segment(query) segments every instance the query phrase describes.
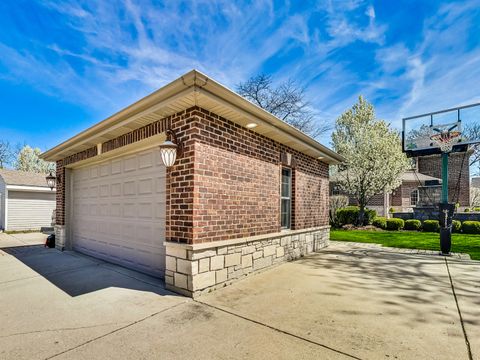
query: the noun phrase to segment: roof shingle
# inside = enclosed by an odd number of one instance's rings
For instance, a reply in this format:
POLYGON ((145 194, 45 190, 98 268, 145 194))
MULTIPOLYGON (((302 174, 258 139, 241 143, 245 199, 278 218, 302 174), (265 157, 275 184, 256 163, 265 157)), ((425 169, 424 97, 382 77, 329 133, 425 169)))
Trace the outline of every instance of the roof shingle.
POLYGON ((46 180, 46 174, 20 171, 5 169, 0 169, 0 176, 7 185, 19 185, 28 186, 47 187, 46 180))

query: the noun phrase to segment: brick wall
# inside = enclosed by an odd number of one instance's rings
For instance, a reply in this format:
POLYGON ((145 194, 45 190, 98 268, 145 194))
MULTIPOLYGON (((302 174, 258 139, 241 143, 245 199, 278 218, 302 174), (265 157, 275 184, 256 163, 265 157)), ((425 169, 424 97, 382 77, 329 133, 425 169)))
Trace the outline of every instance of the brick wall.
POLYGON ((65 181, 63 181, 65 178, 65 170, 63 165, 63 161, 56 161, 56 177, 61 176, 62 180, 61 183, 57 181, 56 188, 56 219, 55 221, 56 225, 65 225, 65 181))
MULTIPOLYGON (((448 180, 449 184, 448 188, 449 192, 449 202, 460 202, 460 206, 469 206, 470 190, 469 160, 470 156, 470 152, 465 153, 453 153, 449 155, 449 173, 448 180)), ((431 155, 433 156, 419 157, 418 160, 418 172, 441 179, 442 175, 441 170, 441 155, 431 155)))
MULTIPOLYGON (((272 233, 280 231, 280 196, 281 154, 285 152, 292 154, 295 166, 293 170, 295 198, 292 211, 292 229, 300 229, 328 225, 328 165, 316 159, 305 155, 198 107, 193 107, 102 144, 102 151, 107 152, 163 132, 167 128, 171 128, 183 146, 183 150, 174 166, 167 170, 166 185, 166 207, 167 211, 166 228, 166 239, 173 242, 192 243, 206 242, 272 233)), ((57 171, 63 172, 63 165, 86 159, 97 154, 92 148, 57 162, 57 171)), ((60 186, 57 192, 57 224, 64 225, 64 189, 60 186)))
POLYGON ((193 217, 194 229, 193 243, 205 242, 271 233, 280 231, 280 193, 281 155, 284 151, 292 154, 295 163, 294 174, 294 200, 292 206, 292 229, 299 229, 328 225, 328 165, 282 145, 203 109, 198 109, 193 113, 194 118, 190 123, 198 130, 195 134, 195 209, 193 217))
POLYGON ((194 242, 213 241, 275 232, 279 232, 280 177, 278 164, 270 163, 251 157, 213 146, 198 142, 195 147, 195 208, 193 224, 194 242))
POLYGON ((292 229, 301 229, 326 225, 329 223, 328 216, 328 206, 329 202, 328 185, 328 166, 320 166, 316 167, 316 171, 312 173, 303 169, 300 163, 294 171, 295 178, 294 185, 294 209, 292 213, 292 229))

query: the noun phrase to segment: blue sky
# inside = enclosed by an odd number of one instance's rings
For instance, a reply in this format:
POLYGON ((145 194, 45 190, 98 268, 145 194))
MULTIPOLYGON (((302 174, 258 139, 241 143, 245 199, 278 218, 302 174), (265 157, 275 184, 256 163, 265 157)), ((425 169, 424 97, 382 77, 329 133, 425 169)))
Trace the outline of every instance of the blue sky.
MULTIPOLYGON (((290 77, 306 88, 308 100, 318 113, 318 122, 332 122, 362 94, 376 106, 378 116, 399 127, 401 117, 480 101, 480 0, 460 1, 358 1, 354 0, 273 2, 269 1, 242 2, 205 0, 164 2, 132 0, 114 1, 43 1, 5 0, 0 3, 0 138, 14 143, 27 143, 45 150, 135 101, 193 68, 197 69, 230 87, 261 72, 273 75, 275 81, 280 82, 290 77)), ((327 133, 321 140, 328 144, 330 139, 327 133)))

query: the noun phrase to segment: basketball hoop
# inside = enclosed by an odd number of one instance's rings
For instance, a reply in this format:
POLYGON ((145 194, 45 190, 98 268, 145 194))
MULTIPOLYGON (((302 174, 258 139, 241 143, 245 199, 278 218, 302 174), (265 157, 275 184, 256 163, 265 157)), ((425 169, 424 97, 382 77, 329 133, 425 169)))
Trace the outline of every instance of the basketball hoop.
POLYGON ((443 131, 438 133, 431 136, 430 139, 436 143, 439 147, 442 152, 447 153, 452 151, 454 145, 460 137, 461 133, 460 131, 443 131))

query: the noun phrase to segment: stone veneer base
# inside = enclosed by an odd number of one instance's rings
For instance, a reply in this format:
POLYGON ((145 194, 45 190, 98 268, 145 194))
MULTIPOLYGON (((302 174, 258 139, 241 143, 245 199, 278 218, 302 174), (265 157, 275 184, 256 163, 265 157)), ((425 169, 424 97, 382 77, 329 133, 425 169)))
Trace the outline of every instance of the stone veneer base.
POLYGON ((55 248, 61 251, 65 250, 66 238, 66 229, 65 225, 55 225, 54 229, 55 237, 55 248))
POLYGON ((289 231, 245 238, 190 245, 170 242, 165 242, 166 250, 166 263, 165 280, 166 288, 186 296, 197 297, 204 293, 223 287, 250 274, 256 273, 288 261, 296 259, 325 247, 329 244, 330 226, 323 226, 309 229, 289 231))

